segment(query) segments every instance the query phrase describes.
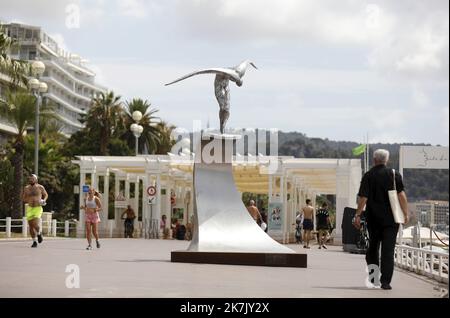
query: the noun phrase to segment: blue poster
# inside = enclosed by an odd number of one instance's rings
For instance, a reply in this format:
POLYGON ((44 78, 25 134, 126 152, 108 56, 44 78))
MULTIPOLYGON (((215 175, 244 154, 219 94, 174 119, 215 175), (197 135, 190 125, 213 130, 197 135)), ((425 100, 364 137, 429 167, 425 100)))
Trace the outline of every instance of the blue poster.
POLYGON ((84 193, 88 193, 89 191, 89 187, 91 186, 87 185, 83 185, 82 188, 82 192, 84 193))
POLYGON ((283 215, 283 203, 279 202, 271 202, 270 204, 269 202, 268 221, 268 227, 269 231, 281 231, 282 229, 283 215))

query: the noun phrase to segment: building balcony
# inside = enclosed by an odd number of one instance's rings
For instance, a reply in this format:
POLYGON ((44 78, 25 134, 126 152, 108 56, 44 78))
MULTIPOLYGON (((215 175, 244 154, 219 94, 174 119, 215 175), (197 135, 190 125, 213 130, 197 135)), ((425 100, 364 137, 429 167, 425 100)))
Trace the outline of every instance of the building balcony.
POLYGON ((85 126, 82 124, 76 119, 74 119, 70 117, 68 117, 64 114, 59 112, 60 111, 55 111, 55 113, 59 119, 63 121, 66 124, 70 126, 74 127, 78 130, 83 129, 85 126))
POLYGON ((93 78, 91 79, 81 78, 76 74, 68 69, 68 67, 65 62, 60 61, 60 60, 52 58, 53 59, 47 60, 43 60, 44 64, 45 62, 46 67, 54 67, 67 76, 73 81, 78 84, 84 86, 93 90, 96 92, 106 92, 107 90, 106 88, 94 83, 94 79, 93 78))
POLYGON ((88 113, 84 110, 80 108, 74 107, 72 102, 71 104, 71 102, 64 99, 52 92, 48 92, 45 96, 57 103, 61 104, 63 106, 69 110, 78 114, 82 114, 84 115, 88 113))
POLYGON ((86 96, 82 95, 77 92, 74 91, 73 88, 68 86, 57 78, 56 77, 48 76, 44 76, 40 79, 48 84, 50 83, 58 86, 63 89, 64 89, 64 91, 76 98, 83 100, 90 103, 92 99, 91 97, 86 96))
POLYGON ((1 118, 0 119, 0 132, 4 132, 8 134, 17 134, 18 132, 17 128, 12 125, 7 121, 1 118))

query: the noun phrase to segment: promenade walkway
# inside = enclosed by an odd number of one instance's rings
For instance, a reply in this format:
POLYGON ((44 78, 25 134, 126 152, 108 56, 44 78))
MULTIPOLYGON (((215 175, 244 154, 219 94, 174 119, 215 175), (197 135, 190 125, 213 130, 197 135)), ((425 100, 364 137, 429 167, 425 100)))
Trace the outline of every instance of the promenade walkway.
MULTIPOLYGON (((101 249, 85 250, 86 242, 82 239, 48 239, 36 249, 30 249, 30 241, 18 240, 0 241, 0 297, 207 297, 259 297, 268 298, 291 297, 312 297, 317 298, 340 297, 348 298, 361 297, 423 297, 427 298, 440 297, 441 289, 438 284, 418 275, 397 269, 392 284, 393 290, 370 289, 365 286, 365 267, 364 256, 344 253, 341 247, 330 246, 328 250, 318 250, 316 246, 306 252, 308 256, 308 269, 288 268, 170 263, 170 250, 184 250, 190 242, 183 241, 128 239, 103 239, 101 249), (67 289, 65 283, 67 275, 65 271, 68 264, 77 264, 80 269, 80 289, 67 289)), ((304 253, 305 249, 296 245, 290 245, 294 250, 304 253)))

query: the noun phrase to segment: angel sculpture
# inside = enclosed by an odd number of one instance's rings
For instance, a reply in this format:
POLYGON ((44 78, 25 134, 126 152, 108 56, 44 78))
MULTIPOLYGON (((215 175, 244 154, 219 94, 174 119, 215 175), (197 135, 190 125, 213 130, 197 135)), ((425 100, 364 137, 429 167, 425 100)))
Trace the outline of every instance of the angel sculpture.
POLYGON ((220 124, 220 132, 223 134, 225 130, 225 126, 230 114, 230 103, 229 82, 230 80, 236 83, 236 85, 240 87, 243 83, 242 79, 247 69, 250 65, 257 69, 257 67, 250 60, 245 60, 237 66, 226 68, 211 68, 194 72, 186 75, 176 80, 164 85, 167 86, 173 84, 193 76, 203 74, 216 74, 215 81, 214 80, 215 95, 220 108, 219 114, 220 124))

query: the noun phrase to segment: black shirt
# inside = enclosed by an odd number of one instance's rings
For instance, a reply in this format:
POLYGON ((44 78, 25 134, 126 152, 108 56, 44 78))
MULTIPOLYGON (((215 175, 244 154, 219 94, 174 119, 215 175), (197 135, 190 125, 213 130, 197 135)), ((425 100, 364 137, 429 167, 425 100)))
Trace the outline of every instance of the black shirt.
MULTIPOLYGON (((362 179, 358 195, 367 198, 366 211, 365 215, 369 223, 370 222, 375 222, 382 225, 391 225, 395 224, 388 196, 388 191, 394 189, 393 176, 392 168, 391 170, 384 165, 377 165, 365 174, 362 179)), ((404 191, 404 187, 401 175, 397 171, 395 172, 396 188, 398 193, 404 191)))
POLYGON ((316 214, 317 228, 318 229, 327 229, 329 228, 328 221, 329 213, 327 209, 325 209, 321 208, 321 210, 320 208, 316 214))

